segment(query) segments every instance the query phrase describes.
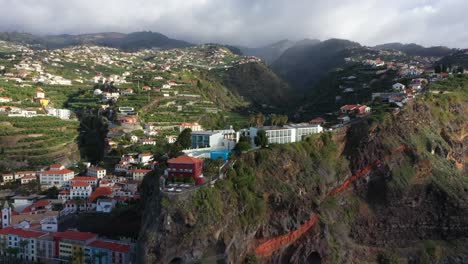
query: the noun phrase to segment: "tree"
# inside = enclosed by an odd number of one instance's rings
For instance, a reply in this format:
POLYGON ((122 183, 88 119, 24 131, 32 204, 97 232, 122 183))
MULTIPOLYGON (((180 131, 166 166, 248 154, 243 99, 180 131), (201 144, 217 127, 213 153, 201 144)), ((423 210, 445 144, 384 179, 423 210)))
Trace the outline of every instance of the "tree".
POLYGON ((263 148, 267 146, 268 144, 268 138, 265 131, 263 130, 259 130, 257 133, 257 135, 254 140, 254 141, 257 146, 261 146, 263 148))
POLYGON ((21 253, 24 255, 26 251, 27 250, 25 250, 29 243, 29 241, 27 240, 22 240, 19 242, 19 246, 21 250, 21 253))
POLYGON ((183 148, 181 149, 186 149, 190 148, 192 143, 191 140, 191 132, 192 132, 190 128, 186 128, 180 133, 175 143, 176 144, 183 148))
POLYGON ((288 116, 286 115, 279 115, 277 118, 277 125, 284 126, 288 121, 288 116))
POLYGON ((257 127, 262 127, 264 125, 265 121, 265 116, 261 113, 257 113, 255 116, 255 123, 257 127))
POLYGON ((250 142, 240 141, 235 145, 234 150, 235 151, 239 153, 247 151, 251 148, 251 146, 250 142))
POLYGON ((74 250, 73 255, 73 263, 77 262, 78 263, 83 263, 84 261, 84 253, 83 248, 78 248, 74 250))
POLYGON ((270 117, 270 123, 272 126, 276 126, 278 123, 278 116, 275 114, 271 114, 270 117))
POLYGON ((59 191, 57 187, 54 186, 50 188, 43 192, 42 194, 44 194, 48 197, 46 198, 52 199, 56 199, 58 197, 59 191))

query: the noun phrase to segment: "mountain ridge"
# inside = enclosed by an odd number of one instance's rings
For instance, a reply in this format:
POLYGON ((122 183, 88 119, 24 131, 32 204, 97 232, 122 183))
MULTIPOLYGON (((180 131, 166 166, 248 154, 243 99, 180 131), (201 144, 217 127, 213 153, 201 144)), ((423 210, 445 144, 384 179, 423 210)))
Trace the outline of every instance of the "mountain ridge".
POLYGON ((46 35, 44 36, 27 33, 9 32, 4 32, 0 33, 0 40, 8 41, 23 44, 27 44, 37 48, 54 49, 86 44, 91 44, 110 47, 117 48, 127 51, 134 51, 143 48, 159 48, 163 49, 180 48, 192 46, 194 45, 185 41, 170 38, 158 32, 144 31, 139 32, 133 32, 128 34, 115 32, 107 32, 83 34, 73 35, 69 34, 51 35, 46 35))

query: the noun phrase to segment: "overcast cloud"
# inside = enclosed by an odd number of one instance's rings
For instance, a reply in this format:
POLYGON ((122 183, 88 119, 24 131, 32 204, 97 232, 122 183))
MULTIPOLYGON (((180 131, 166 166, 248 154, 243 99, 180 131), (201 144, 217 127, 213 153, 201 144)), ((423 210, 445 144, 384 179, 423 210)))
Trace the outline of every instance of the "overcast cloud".
POLYGON ((388 42, 419 43, 427 46, 446 45, 451 47, 468 48, 468 17, 465 12, 468 8, 468 1, 464 0, 316 0, 0 0, 0 31, 17 31, 44 34, 56 34, 69 33, 74 34, 113 31, 126 33, 136 31, 149 30, 162 33, 171 37, 198 43, 213 42, 258 46, 282 39, 318 38, 322 40, 330 38, 343 38, 353 40, 369 46, 388 42))

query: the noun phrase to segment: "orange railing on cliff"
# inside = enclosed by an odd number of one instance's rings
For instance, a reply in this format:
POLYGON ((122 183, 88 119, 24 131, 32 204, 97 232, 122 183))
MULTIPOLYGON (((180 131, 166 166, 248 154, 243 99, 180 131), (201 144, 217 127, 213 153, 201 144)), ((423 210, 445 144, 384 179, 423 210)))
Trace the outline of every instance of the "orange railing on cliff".
MULTIPOLYGON (((285 234, 274 237, 266 240, 262 242, 257 246, 255 251, 258 256, 266 257, 272 255, 276 251, 294 242, 313 227, 317 223, 318 219, 318 215, 313 215, 307 222, 303 224, 297 229, 289 232, 285 234)), ((354 174, 347 179, 339 186, 331 190, 327 195, 327 197, 333 196, 345 190, 350 184, 358 179, 358 178, 368 174, 374 166, 377 166, 381 164, 382 160, 377 160, 371 164, 359 170, 354 174)), ((392 151, 390 155, 384 157, 383 161, 390 159, 393 154, 404 151, 408 148, 406 145, 402 145, 392 151)))

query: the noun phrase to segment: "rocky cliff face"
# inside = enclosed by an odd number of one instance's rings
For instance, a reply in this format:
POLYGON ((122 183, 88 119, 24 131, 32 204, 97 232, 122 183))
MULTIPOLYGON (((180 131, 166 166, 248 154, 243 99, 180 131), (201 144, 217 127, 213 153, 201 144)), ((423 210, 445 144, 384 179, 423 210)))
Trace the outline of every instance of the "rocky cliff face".
POLYGON ((168 196, 155 191, 156 180, 146 179, 146 214, 140 238, 141 263, 182 263, 224 261, 232 263, 254 262, 271 263, 352 263, 401 261, 405 263, 467 263, 466 243, 468 238, 468 193, 467 168, 463 165, 466 159, 467 131, 466 109, 463 103, 453 103, 446 114, 440 115, 433 102, 419 101, 409 106, 399 114, 387 117, 380 123, 364 122, 330 136, 326 135, 312 137, 299 144, 273 146, 269 149, 249 153, 237 158, 237 162, 226 180, 218 181, 214 187, 207 187, 177 196, 168 196), (304 228, 312 217, 317 217, 317 223, 304 228))

